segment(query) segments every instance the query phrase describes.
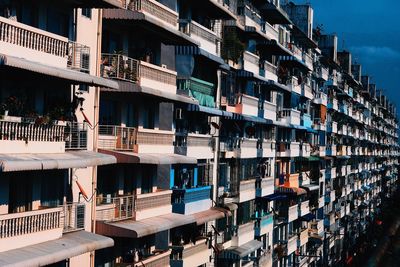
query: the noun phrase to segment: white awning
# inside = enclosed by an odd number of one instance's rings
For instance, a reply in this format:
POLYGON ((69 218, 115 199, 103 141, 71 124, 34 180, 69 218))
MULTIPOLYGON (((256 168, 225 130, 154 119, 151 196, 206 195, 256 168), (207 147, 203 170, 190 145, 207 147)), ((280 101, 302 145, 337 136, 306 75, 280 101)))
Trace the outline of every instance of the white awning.
POLYGON ((232 216, 232 213, 228 210, 221 208, 220 208, 215 207, 208 210, 192 214, 191 216, 196 220, 197 225, 201 225, 214 220, 219 219, 226 217, 232 216))
POLYGON ((118 89, 119 87, 118 83, 114 81, 107 79, 95 76, 85 73, 65 68, 66 69, 46 65, 36 62, 31 61, 26 59, 0 54, 0 66, 7 66, 21 69, 34 72, 41 74, 50 76, 70 81, 72 83, 81 84, 85 84, 93 86, 107 87, 109 88, 118 89))
POLYGON ((138 221, 130 220, 130 219, 122 221, 112 222, 97 222, 96 228, 99 233, 110 236, 127 237, 134 238, 138 238, 146 236, 188 224, 192 224, 196 223, 195 217, 189 215, 185 215, 174 213, 163 215, 149 218, 138 221))
POLYGON ((103 153, 115 156, 117 159, 117 163, 144 164, 152 164, 156 165, 165 164, 197 164, 197 158, 189 157, 181 155, 175 154, 170 154, 148 153, 139 153, 120 151, 102 150, 98 150, 103 153))
POLYGON ((42 266, 51 264, 76 256, 89 252, 113 246, 115 242, 110 238, 84 231, 78 231, 71 233, 65 234, 59 239, 53 240, 17 249, 15 249, 0 253, 0 266, 7 267, 31 267, 42 266))
POLYGON ((0 154, 0 172, 24 171, 33 170, 67 169, 72 168, 81 168, 100 165, 115 164, 117 161, 114 156, 90 151, 72 151, 74 152, 39 154, 0 154))
POLYGON ((263 246, 263 243, 257 240, 252 240, 238 247, 231 247, 223 251, 223 258, 234 259, 240 259, 250 254, 263 246))

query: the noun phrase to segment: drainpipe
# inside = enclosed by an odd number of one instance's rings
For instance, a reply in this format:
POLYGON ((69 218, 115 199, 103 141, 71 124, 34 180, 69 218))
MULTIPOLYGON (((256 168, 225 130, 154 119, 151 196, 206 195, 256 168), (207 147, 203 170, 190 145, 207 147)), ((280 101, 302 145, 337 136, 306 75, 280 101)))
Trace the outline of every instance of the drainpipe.
MULTIPOLYGON (((212 186, 213 190, 212 195, 212 199, 216 204, 220 204, 218 202, 218 191, 219 163, 220 141, 219 134, 220 136, 220 129, 215 129, 214 140, 214 151, 213 172, 212 186)), ((217 78, 216 99, 216 106, 214 106, 218 109, 220 108, 221 92, 221 76, 222 72, 219 68, 217 71, 217 78)), ((220 125, 220 117, 213 117, 215 118, 214 122, 220 125)))
MULTIPOLYGON (((97 165, 92 170, 92 192, 93 196, 91 208, 91 232, 95 233, 96 229, 96 211, 97 189, 97 165)), ((99 64, 101 56, 102 27, 102 9, 98 9, 97 35, 96 55, 95 62, 95 75, 100 77, 100 71, 99 64)), ((93 123, 94 121, 93 138, 93 151, 98 151, 97 143, 98 135, 98 131, 99 109, 100 89, 97 85, 94 89, 95 90, 94 103, 94 118, 93 123)), ((91 252, 90 265, 92 267, 94 267, 95 263, 95 251, 91 252)))

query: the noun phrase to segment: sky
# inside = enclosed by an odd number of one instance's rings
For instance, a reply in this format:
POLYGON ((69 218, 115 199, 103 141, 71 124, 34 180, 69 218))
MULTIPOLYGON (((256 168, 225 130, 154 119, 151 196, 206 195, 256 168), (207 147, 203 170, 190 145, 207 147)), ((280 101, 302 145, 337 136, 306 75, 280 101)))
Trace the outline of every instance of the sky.
POLYGON ((295 0, 294 2, 298 4, 311 3, 314 10, 314 28, 318 25, 323 25, 323 32, 327 34, 335 32, 338 36, 338 49, 341 50, 345 49, 351 52, 353 60, 362 65, 362 72, 372 77, 372 81, 377 84, 377 88, 383 89, 392 101, 396 103, 398 112, 400 115, 400 0, 295 0))

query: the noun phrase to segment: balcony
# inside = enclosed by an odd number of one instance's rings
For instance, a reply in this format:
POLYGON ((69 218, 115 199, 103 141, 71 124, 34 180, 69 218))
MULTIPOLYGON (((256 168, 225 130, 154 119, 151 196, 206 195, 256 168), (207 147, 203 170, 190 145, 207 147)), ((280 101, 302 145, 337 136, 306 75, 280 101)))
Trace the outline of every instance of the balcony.
POLYGON ((149 129, 117 126, 111 125, 100 125, 99 128, 98 147, 102 149, 111 150, 123 150, 132 151, 136 153, 158 153, 173 154, 174 152, 173 142, 174 138, 174 133, 170 131, 166 131, 149 129))
POLYGON ((172 209, 174 213, 186 214, 185 215, 203 211, 210 209, 212 204, 211 201, 211 186, 206 186, 202 187, 193 188, 185 189, 173 189, 172 200, 172 209))
POLYGON ((289 43, 288 46, 289 50, 291 50, 293 54, 293 56, 297 58, 299 61, 303 61, 303 53, 301 49, 296 45, 293 43, 289 43))
POLYGON ((234 157, 235 158, 256 158, 258 155, 258 148, 257 150, 258 139, 248 138, 229 138, 229 139, 225 141, 225 146, 227 150, 226 153, 226 158, 234 157))
POLYGON ((172 211, 171 201, 171 197, 172 191, 170 190, 162 190, 164 191, 159 191, 151 193, 141 194, 137 195, 135 206, 135 219, 140 220, 144 219, 158 216, 171 213, 172 211))
POLYGON ((310 144, 306 143, 302 143, 304 144, 300 144, 300 156, 303 157, 310 157, 311 155, 311 148, 310 144))
POLYGON ((254 223, 252 220, 251 222, 244 224, 238 226, 237 235, 237 236, 232 238, 232 242, 231 245, 234 246, 240 246, 250 241, 254 240, 254 234, 255 236, 254 227, 254 223))
POLYGON ((177 81, 178 83, 178 93, 189 96, 194 98, 199 101, 200 105, 209 107, 214 108, 215 106, 215 85, 206 81, 196 78, 192 77, 188 79, 179 78, 177 81))
POLYGON ((171 258, 170 263, 171 267, 197 266, 200 266, 208 263, 210 258, 212 254, 212 249, 209 248, 208 243, 204 240, 199 240, 195 244, 191 243, 186 245, 180 246, 172 246, 171 258))
POLYGON ((310 227, 309 234, 310 232, 310 237, 314 237, 318 238, 319 237, 323 237, 324 231, 324 227, 323 220, 319 220, 310 223, 310 227))
POLYGON ((312 127, 312 122, 311 115, 304 113, 303 115, 302 113, 302 118, 301 123, 302 121, 301 125, 305 127, 310 128, 312 127))
POLYGON ((264 101, 264 108, 263 106, 264 114, 264 118, 274 120, 272 121, 276 121, 277 117, 277 108, 276 104, 266 101, 264 101))
POLYGON ((277 67, 271 63, 267 61, 264 61, 262 64, 263 68, 261 69, 260 70, 260 75, 264 77, 269 80, 274 80, 272 81, 278 82, 277 69, 277 67))
POLYGON ((313 128, 316 130, 323 131, 327 130, 326 129, 326 126, 325 122, 322 121, 321 118, 314 118, 313 128))
POLYGON ((335 191, 330 191, 332 192, 326 192, 325 199, 325 203, 332 203, 334 202, 336 198, 335 195, 335 191))
POLYGON ((128 81, 136 83, 141 86, 156 90, 160 90, 166 93, 176 94, 177 76, 177 72, 147 62, 138 60, 119 54, 108 54, 102 53, 101 77, 107 78, 128 81))
POLYGON ((293 109, 283 109, 279 111, 278 116, 278 120, 282 122, 287 124, 300 125, 301 121, 301 112, 297 110, 293 109))
POLYGON ((301 84, 299 84, 298 79, 297 77, 293 76, 287 80, 286 84, 290 89, 291 91, 296 93, 300 95, 301 95, 302 88, 301 90, 301 84))
POLYGON ((309 201, 307 200, 308 201, 303 201, 299 206, 299 215, 300 217, 305 215, 309 213, 310 213, 309 201))
MULTIPOLYGON (((152 256, 146 255, 147 257, 139 262, 137 262, 133 263, 133 267, 144 267, 142 266, 151 267, 166 266, 170 266, 170 256, 171 252, 170 251, 166 251, 158 254, 150 255, 152 256)), ((130 262, 128 266, 132 266, 130 262)), ((126 265, 122 265, 120 266, 124 266, 126 265)))
POLYGON ((66 151, 64 150, 83 150, 87 149, 87 131, 86 124, 71 122, 53 122, 46 124, 35 123, 38 120, 32 120, 27 118, 4 116, 4 118, 0 120, 0 153, 10 154, 17 153, 61 153, 66 151))
POLYGON ((0 215, 0 252, 6 251, 57 239, 61 237, 63 233, 84 229, 85 223, 85 204, 79 204, 76 203, 63 206, 25 212, 0 215))
POLYGON ((297 219, 298 219, 299 215, 299 209, 297 204, 294 205, 289 207, 288 210, 288 222, 291 222, 297 219))
POLYGON ((328 101, 328 109, 332 109, 336 111, 339 111, 338 104, 338 103, 337 99, 335 99, 329 98, 328 101))
POLYGON ((217 56, 220 56, 220 49, 221 39, 216 32, 198 23, 193 20, 179 20, 179 30, 184 33, 190 36, 195 41, 199 42, 201 48, 210 53, 217 56))
POLYGON ((313 100, 313 102, 314 104, 327 106, 328 104, 328 99, 326 94, 320 91, 318 92, 317 92, 313 100))
POLYGON ((304 52, 303 55, 302 60, 303 58, 303 61, 310 70, 312 71, 314 67, 314 64, 312 56, 304 52))
POLYGON ((274 40, 278 41, 279 39, 279 33, 277 29, 272 25, 267 22, 265 22, 265 24, 264 31, 266 35, 269 40, 274 40))
POLYGON ((190 155, 191 157, 195 157, 199 159, 206 159, 213 158, 214 155, 213 150, 214 150, 213 143, 213 138, 209 135, 205 135, 189 133, 187 137, 186 143, 187 147, 187 155, 190 155))
POLYGON ((266 215, 256 219, 255 226, 255 236, 261 236, 266 234, 272 232, 273 228, 273 214, 268 214, 266 215))
POLYGON ((174 29, 178 30, 178 13, 162 4, 154 0, 132 0, 128 6, 128 9, 139 12, 143 13, 147 16, 160 22, 166 26, 168 26, 174 29))
POLYGON ((275 157, 276 149, 276 145, 275 141, 269 140, 264 140, 266 139, 262 140, 262 148, 261 146, 262 152, 262 157, 265 158, 271 158, 275 157))
POLYGON ((286 143, 282 142, 277 144, 277 157, 299 157, 300 155, 300 143, 296 142, 286 143))
POLYGON ((317 73, 317 77, 322 80, 327 81, 329 76, 329 70, 327 68, 320 66, 322 67, 318 67, 316 73, 317 73))
POLYGON ((274 192, 274 179, 272 178, 261 178, 263 179, 258 179, 256 182, 256 196, 258 197, 262 197, 273 194, 274 192))
POLYGON ((311 100, 315 97, 314 96, 312 90, 311 85, 307 83, 303 83, 301 86, 301 95, 311 100))
POLYGON ((259 99, 255 97, 244 94, 237 94, 236 97, 235 103, 236 103, 234 107, 227 107, 227 110, 233 112, 241 114, 253 116, 258 117, 259 111, 259 99))
POLYGON ((298 236, 296 235, 293 236, 288 239, 287 251, 287 255, 289 255, 295 252, 297 249, 298 236))
POLYGON ((70 41, 66 38, 16 21, 2 17, 0 17, 0 27, 1 31, 0 38, 0 53, 12 56, 26 58, 32 61, 55 67, 64 68, 69 68, 80 71, 89 72, 89 64, 90 50, 87 46, 70 41))
POLYGON ((259 56, 252 53, 248 51, 244 51, 243 55, 242 68, 247 71, 251 72, 256 75, 259 75, 260 71, 259 65, 260 66, 259 62, 260 58, 259 56))
POLYGON ((337 122, 328 122, 327 125, 327 132, 332 133, 338 133, 338 129, 337 122))
POLYGON ((256 181, 255 179, 251 179, 251 180, 240 181, 239 191, 240 193, 239 197, 239 201, 240 203, 255 199, 256 195, 256 181))
POLYGON ((298 245, 299 247, 305 245, 307 243, 308 243, 309 236, 308 232, 309 232, 307 228, 305 229, 304 229, 300 232, 299 236, 298 245))

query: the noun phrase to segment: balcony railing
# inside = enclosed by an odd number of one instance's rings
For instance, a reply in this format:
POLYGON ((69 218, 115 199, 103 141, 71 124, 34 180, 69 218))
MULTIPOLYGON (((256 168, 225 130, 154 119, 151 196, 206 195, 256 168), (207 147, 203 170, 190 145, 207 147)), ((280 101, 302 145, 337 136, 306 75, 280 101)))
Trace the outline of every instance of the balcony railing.
POLYGON ((185 189, 173 189, 172 202, 173 203, 189 203, 203 200, 208 199, 210 199, 211 187, 212 186, 207 186, 203 187, 185 189))
POLYGON ((66 122, 63 124, 38 124, 31 120, 25 118, 17 121, 0 120, 0 140, 22 141, 29 142, 65 142, 65 149, 87 149, 87 129, 85 124, 73 122, 66 122))
POLYGON ((73 204, 68 204, 61 206, 62 208, 62 214, 61 219, 63 222, 63 231, 65 232, 69 232, 79 230, 81 230, 85 228, 85 204, 77 203, 71 203, 73 204))
POLYGON ((89 73, 90 71, 90 49, 88 46, 73 42, 70 41, 68 44, 68 57, 67 66, 71 69, 83 72, 89 73))
POLYGON ((97 197, 97 206, 98 206, 96 215, 97 219, 109 221, 115 221, 133 218, 134 217, 135 201, 133 194, 128 196, 112 197, 105 197, 101 196, 97 197))
POLYGON ((132 127, 127 127, 108 125, 100 125, 99 128, 98 147, 103 149, 116 150, 133 150, 136 140, 137 133, 137 129, 132 127))
POLYGON ((140 211, 148 209, 150 209, 163 206, 170 204, 171 204, 171 197, 172 191, 170 190, 164 190, 166 191, 153 192, 155 193, 141 194, 137 195, 137 197, 135 207, 135 211, 140 211))
POLYGON ((44 209, 25 212, 0 215, 0 239, 9 238, 47 231, 61 228, 64 233, 84 229, 85 225, 85 204, 73 203, 53 208, 44 209))
POLYGON ((0 238, 8 238, 40 232, 56 229, 62 227, 61 214, 62 210, 61 206, 56 208, 52 208, 12 214, 0 215, 0 238))
POLYGON ((145 12, 171 25, 175 27, 177 26, 178 20, 178 15, 176 12, 160 3, 154 0, 132 0, 128 6, 129 9, 132 10, 141 12, 145 12))
POLYGON ((112 54, 102 53, 101 75, 102 77, 116 79, 125 80, 139 83, 140 85, 152 87, 157 86, 151 82, 157 82, 162 84, 171 86, 176 87, 176 72, 142 61, 137 60, 123 55, 117 54, 112 54))
POLYGON ((68 41, 66 38, 23 24, 0 16, 0 42, 5 42, 26 48, 51 54, 63 58, 67 56, 68 48, 68 41))

